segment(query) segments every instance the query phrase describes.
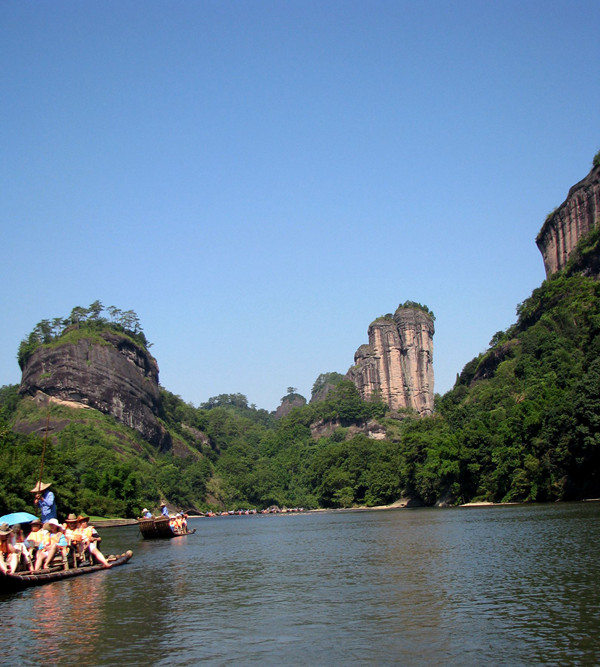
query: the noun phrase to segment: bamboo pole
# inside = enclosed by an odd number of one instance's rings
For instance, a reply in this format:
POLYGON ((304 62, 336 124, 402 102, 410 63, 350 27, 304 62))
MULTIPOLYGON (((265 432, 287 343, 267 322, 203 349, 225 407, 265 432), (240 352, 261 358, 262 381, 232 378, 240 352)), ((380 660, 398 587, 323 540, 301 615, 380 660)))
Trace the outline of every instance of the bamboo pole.
POLYGON ((50 408, 48 408, 47 420, 46 425, 45 434, 43 442, 43 445, 41 461, 39 477, 38 482, 38 493, 36 497, 40 494, 39 490, 41 486, 44 465, 44 461, 47 441, 49 426, 50 412, 50 408))

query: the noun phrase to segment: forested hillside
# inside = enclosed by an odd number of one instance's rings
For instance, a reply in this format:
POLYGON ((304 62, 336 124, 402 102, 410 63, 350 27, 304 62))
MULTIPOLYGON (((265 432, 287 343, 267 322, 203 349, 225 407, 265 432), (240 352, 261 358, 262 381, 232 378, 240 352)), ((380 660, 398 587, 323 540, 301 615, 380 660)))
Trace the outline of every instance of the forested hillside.
MULTIPOLYGON (((489 349, 464 366, 452 391, 436 398, 436 414, 422 419, 409 412, 391 419, 383 402, 362 402, 352 382, 339 379, 323 400, 294 409, 282 419, 249 405, 243 394, 220 395, 197 408, 162 388, 161 392, 161 420, 174 439, 173 451, 163 455, 130 429, 93 410, 77 410, 53 403, 49 408, 19 397, 15 386, 0 389, 0 512, 31 508, 29 490, 37 478, 45 433, 40 427, 46 418, 54 424, 47 442, 44 477, 53 480, 62 512, 72 508, 94 514, 136 516, 144 505, 155 507, 162 497, 185 509, 285 506, 340 507, 388 504, 403 498, 426 504, 455 504, 473 501, 554 501, 600 496, 600 282, 571 268, 545 282, 517 308, 517 323, 494 335, 489 349), (11 430, 16 420, 38 426, 34 435, 17 434, 11 430), (368 437, 378 423, 386 431, 383 439, 368 437)), ((575 258, 578 271, 594 257, 588 238, 575 258)))

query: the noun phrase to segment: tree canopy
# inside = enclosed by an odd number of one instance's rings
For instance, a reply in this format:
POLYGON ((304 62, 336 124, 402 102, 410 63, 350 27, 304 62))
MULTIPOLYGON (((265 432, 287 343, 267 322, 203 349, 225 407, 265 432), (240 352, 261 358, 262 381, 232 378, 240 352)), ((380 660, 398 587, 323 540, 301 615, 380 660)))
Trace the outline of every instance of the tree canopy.
POLYGON ((55 342, 73 328, 95 330, 111 329, 129 336, 146 349, 151 346, 144 334, 137 314, 132 310, 122 311, 114 306, 104 307, 100 301, 96 300, 86 308, 79 306, 74 307, 68 316, 49 319, 44 319, 37 323, 31 333, 20 342, 17 356, 19 365, 22 369, 29 357, 37 347, 55 342), (105 311, 109 317, 102 316, 105 311))

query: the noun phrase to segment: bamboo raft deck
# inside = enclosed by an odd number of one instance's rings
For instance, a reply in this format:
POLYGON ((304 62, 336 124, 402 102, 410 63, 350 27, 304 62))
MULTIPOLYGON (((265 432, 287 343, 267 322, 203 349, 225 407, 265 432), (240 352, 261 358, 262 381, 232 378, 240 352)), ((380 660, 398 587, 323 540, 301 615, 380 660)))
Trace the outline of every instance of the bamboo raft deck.
POLYGON ((171 527, 169 518, 160 516, 162 517, 142 518, 138 519, 138 523, 143 539, 170 539, 192 534, 196 532, 196 529, 189 530, 185 532, 174 532, 171 527))
POLYGON ((106 569, 102 564, 86 565, 79 567, 66 570, 62 569, 54 569, 46 571, 39 571, 32 573, 27 571, 10 574, 0 573, 0 593, 11 593, 23 590, 30 587, 41 585, 64 579, 85 575, 102 570, 110 571, 115 567, 122 565, 128 562, 133 555, 133 551, 129 550, 127 552, 115 557, 115 560, 109 560, 111 567, 106 569))

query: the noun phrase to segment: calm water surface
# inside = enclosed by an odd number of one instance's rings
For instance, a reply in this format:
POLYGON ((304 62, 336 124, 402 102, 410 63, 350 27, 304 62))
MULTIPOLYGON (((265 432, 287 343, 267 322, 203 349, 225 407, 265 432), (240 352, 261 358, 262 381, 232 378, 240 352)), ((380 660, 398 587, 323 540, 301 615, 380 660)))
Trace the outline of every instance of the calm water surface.
POLYGON ((374 511, 197 519, 190 522, 197 534, 168 541, 141 541, 137 527, 103 529, 103 552, 134 550, 134 558, 126 566, 0 598, 3 665, 63 664, 68 665, 327 665, 600 665, 600 568, 597 561, 600 538, 600 502, 538 506, 374 511))

